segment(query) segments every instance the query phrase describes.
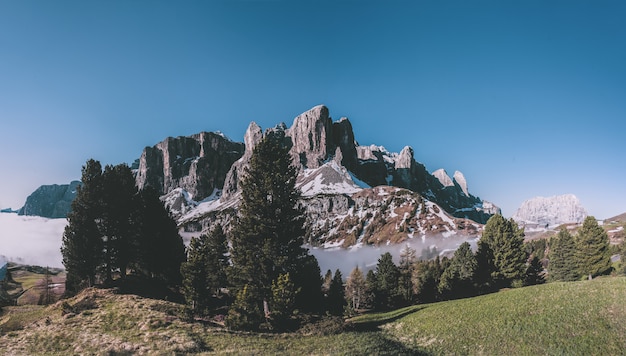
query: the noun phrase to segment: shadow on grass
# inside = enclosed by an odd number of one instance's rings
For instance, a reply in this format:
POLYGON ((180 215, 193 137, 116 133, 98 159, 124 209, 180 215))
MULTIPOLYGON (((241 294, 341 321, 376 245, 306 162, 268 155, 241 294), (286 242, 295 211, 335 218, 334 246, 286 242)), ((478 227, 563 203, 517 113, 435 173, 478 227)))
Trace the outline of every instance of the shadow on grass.
POLYGON ((426 305, 415 305, 387 313, 374 314, 370 316, 366 314, 358 317, 351 320, 352 328, 355 331, 379 331, 381 325, 387 324, 426 308, 426 305))
POLYGON ((380 349, 374 353, 385 355, 432 355, 425 350, 409 345, 388 337, 380 328, 382 325, 390 323, 426 308, 423 304, 418 306, 412 306, 387 313, 367 315, 363 315, 356 318, 351 321, 350 329, 355 332, 370 334, 368 339, 380 349))

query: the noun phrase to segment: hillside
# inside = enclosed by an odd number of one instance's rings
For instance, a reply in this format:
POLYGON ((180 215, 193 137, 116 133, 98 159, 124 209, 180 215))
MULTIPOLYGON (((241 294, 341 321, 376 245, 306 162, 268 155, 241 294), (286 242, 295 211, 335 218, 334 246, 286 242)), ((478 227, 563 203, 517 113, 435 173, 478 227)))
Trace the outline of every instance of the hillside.
MULTIPOLYGON (((187 322, 180 315, 180 305, 169 302, 143 298, 138 296, 116 294, 111 290, 86 290, 77 297, 46 307, 8 307, 0 317, 0 348, 10 354, 91 353, 116 353, 151 354, 155 353, 228 354, 477 354, 621 354, 626 340, 626 309, 622 303, 626 298, 626 276, 571 283, 557 283, 511 290, 475 298, 409 307, 389 313, 365 315, 352 320, 352 331, 336 334, 315 333, 313 329, 298 333, 280 334, 233 333, 212 322, 187 322)), ((321 325, 317 329, 329 332, 330 326, 321 325)))

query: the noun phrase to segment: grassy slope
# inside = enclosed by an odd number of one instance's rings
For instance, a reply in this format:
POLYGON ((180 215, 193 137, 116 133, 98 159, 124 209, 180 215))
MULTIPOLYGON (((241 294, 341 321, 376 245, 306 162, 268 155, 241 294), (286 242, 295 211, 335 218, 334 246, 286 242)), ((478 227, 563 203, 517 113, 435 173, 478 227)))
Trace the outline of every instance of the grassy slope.
POLYGON ((571 283, 557 283, 507 291, 475 298, 405 308, 393 312, 365 315, 354 319, 356 328, 370 331, 355 331, 337 335, 263 334, 231 333, 209 325, 185 322, 178 317, 178 304, 127 295, 118 295, 106 290, 89 290, 68 301, 71 305, 88 305, 72 314, 62 315, 63 301, 48 307, 12 307, 0 317, 4 335, 0 336, 0 349, 12 354, 50 354, 123 352, 157 354, 185 353, 222 354, 412 354, 420 352, 442 354, 624 354, 626 349, 626 278, 618 277, 571 283))
MULTIPOLYGON (((617 355, 626 353, 626 277, 616 277, 569 283, 556 283, 513 290, 463 300, 451 301, 407 308, 406 312, 414 311, 408 315, 382 326, 383 330, 404 344, 416 346, 434 353, 477 354, 605 354, 617 355)), ((385 314, 357 317, 356 322, 366 323, 374 319, 384 320, 385 314)))

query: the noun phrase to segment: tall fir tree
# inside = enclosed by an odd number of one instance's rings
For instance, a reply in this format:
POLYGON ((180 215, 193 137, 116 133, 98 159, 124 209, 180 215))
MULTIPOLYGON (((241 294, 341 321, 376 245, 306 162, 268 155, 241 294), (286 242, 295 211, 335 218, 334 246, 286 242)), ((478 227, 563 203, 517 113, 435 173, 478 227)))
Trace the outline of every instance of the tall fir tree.
POLYGON ((448 299, 462 298, 471 296, 475 294, 475 288, 474 283, 477 266, 477 262, 475 257, 468 242, 463 242, 456 251, 450 263, 443 273, 441 277, 438 289, 443 298, 448 299))
POLYGON ((235 330, 257 330, 259 326, 264 320, 262 305, 259 303, 260 297, 254 286, 247 284, 241 287, 233 303, 229 309, 225 321, 225 325, 229 328, 235 330))
POLYGON ((550 248, 548 270, 550 279, 554 281, 574 281, 580 279, 580 274, 577 262, 576 244, 572 235, 566 229, 561 229, 558 234, 550 239, 549 244, 550 248))
POLYGON ((149 277, 171 286, 181 285, 182 279, 180 270, 182 263, 186 260, 185 249, 182 239, 179 234, 177 225, 159 198, 158 194, 153 188, 147 187, 138 193, 137 216, 135 222, 138 228, 138 240, 139 252, 135 260, 139 270, 149 277))
POLYGON ((400 272, 398 268, 394 263, 391 254, 388 252, 379 257, 375 272, 376 280, 375 295, 376 303, 376 307, 380 309, 387 309, 397 307, 399 296, 399 280, 400 272))
POLYGON ((111 282, 113 272, 117 270, 124 280, 129 264, 136 259, 138 251, 137 232, 133 216, 136 212, 135 198, 137 190, 132 172, 126 164, 120 164, 115 166, 107 165, 104 170, 103 175, 102 215, 100 220, 99 229, 103 237, 104 251, 104 264, 106 279, 111 282))
POLYGON ((526 268, 527 255, 524 246, 524 232, 513 219, 507 220, 497 213, 488 220, 478 244, 477 258, 478 266, 478 278, 486 290, 508 287, 512 286, 513 282, 523 282, 526 268))
POLYGON ((270 303, 270 307, 271 313, 269 318, 270 320, 270 324, 274 330, 281 331, 290 329, 292 325, 291 318, 293 315, 295 310, 296 296, 299 291, 291 280, 289 273, 279 274, 277 279, 272 282, 272 295, 270 303))
POLYGON ((399 269, 399 293, 403 304, 408 305, 412 304, 414 299, 413 283, 412 279, 413 271, 415 267, 415 262, 417 261, 416 254, 416 250, 411 248, 408 244, 400 251, 400 259, 398 267, 399 269))
MULTIPOLYGON (((289 273, 296 287, 302 291, 321 288, 321 280, 319 276, 312 281, 303 275, 302 265, 318 264, 302 245, 305 233, 303 212, 297 205, 301 193, 295 188, 296 178, 296 169, 291 164, 291 157, 282 131, 277 131, 267 135, 255 147, 241 184, 241 199, 238 218, 233 227, 232 238, 231 258, 233 265, 231 271, 230 278, 235 289, 239 290, 246 284, 254 287, 263 301, 267 302, 271 296, 272 281, 276 280, 280 274, 289 273), (316 284, 313 288, 305 286, 306 282, 316 284)), ((319 265, 315 269, 319 272, 319 265)))
POLYGON ((597 276, 609 273, 612 267, 611 264, 608 235, 603 228, 599 226, 596 220, 593 216, 589 216, 583 221, 583 226, 579 229, 576 240, 578 249, 577 260, 580 274, 586 276, 590 279, 597 276))
POLYGON ((72 209, 68 216, 68 224, 65 228, 62 240, 61 251, 65 268, 67 272, 66 289, 67 294, 74 294, 84 287, 92 286, 96 283, 97 271, 103 260, 103 249, 101 237, 97 224, 101 216, 101 201, 103 192, 102 179, 102 167, 98 161, 91 159, 82 167, 81 185, 77 189, 76 197, 72 203, 72 209))
POLYGON ((529 262, 527 267, 525 276, 524 285, 527 286, 536 285, 545 283, 544 268, 539 257, 533 256, 529 262))
POLYGON ((345 295, 345 291, 343 283, 343 277, 340 270, 338 268, 335 272, 330 284, 327 298, 326 299, 326 309, 329 314, 339 316, 343 314, 344 308, 346 304, 345 295))
POLYGON ((208 235, 202 235, 199 237, 193 237, 187 249, 187 261, 181 265, 181 273, 183 277, 182 286, 182 291, 187 303, 195 314, 204 314, 206 310, 210 305, 210 301, 212 296, 212 292, 207 284, 208 261, 207 257, 209 253, 208 248, 208 235))

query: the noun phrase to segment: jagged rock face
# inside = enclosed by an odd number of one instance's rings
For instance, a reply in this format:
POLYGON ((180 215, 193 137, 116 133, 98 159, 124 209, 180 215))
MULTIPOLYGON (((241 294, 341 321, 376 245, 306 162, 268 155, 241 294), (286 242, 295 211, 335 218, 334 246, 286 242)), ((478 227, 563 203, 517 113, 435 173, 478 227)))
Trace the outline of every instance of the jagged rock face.
POLYGON ((261 128, 253 121, 249 125, 244 136, 245 148, 245 152, 241 158, 232 164, 225 178, 221 200, 225 201, 231 199, 236 196, 237 192, 238 192, 240 180, 242 179, 245 167, 248 166, 254 147, 263 139, 263 133, 261 128))
POLYGON ((76 195, 77 189, 81 182, 78 181, 74 181, 69 184, 61 185, 45 185, 41 186, 30 195, 27 199, 24 206, 18 211, 18 215, 40 216, 50 218, 65 218, 71 210, 71 204, 76 195))
POLYGON ((463 174, 459 171, 455 171, 453 178, 454 183, 458 185, 462 192, 468 197, 470 196, 468 189, 467 182, 463 174))
POLYGON ((358 164, 357 157, 357 150, 352 126, 350 121, 346 118, 342 118, 338 121, 333 123, 332 130, 333 128, 333 142, 337 147, 335 152, 335 156, 341 155, 341 160, 337 161, 349 170, 354 173, 358 164))
POLYGON ((537 197, 524 201, 512 218, 518 222, 524 224, 535 224, 541 226, 551 226, 569 223, 582 223, 588 214, 576 196, 571 194, 548 197, 537 197))
POLYGON ((244 144, 233 142, 219 134, 203 132, 187 137, 168 138, 155 146, 145 148, 140 159, 136 180, 139 190, 149 185, 162 194, 166 194, 177 188, 183 188, 196 200, 201 200, 211 195, 215 189, 222 189, 226 176, 234 162, 241 158, 244 152, 244 144))
POLYGON ((452 180, 444 169, 439 169, 434 172, 433 171, 433 176, 435 176, 444 187, 447 187, 454 186, 454 184, 452 180))
POLYGON ((329 115, 328 108, 322 105, 315 107, 308 111, 303 113, 295 118, 292 125, 287 131, 286 135, 290 137, 293 145, 291 151, 294 161, 299 163, 306 168, 316 168, 320 167, 330 154, 334 153, 334 146, 332 140, 332 121, 329 115))

